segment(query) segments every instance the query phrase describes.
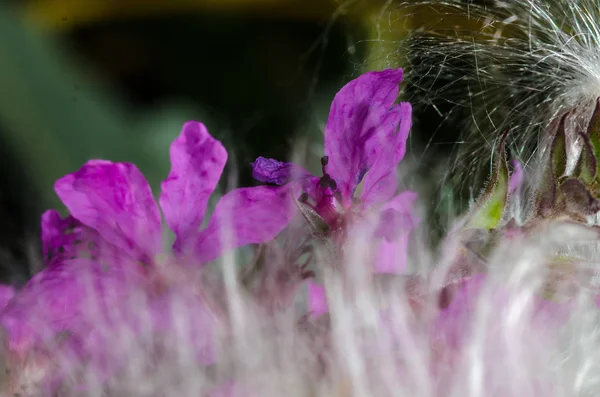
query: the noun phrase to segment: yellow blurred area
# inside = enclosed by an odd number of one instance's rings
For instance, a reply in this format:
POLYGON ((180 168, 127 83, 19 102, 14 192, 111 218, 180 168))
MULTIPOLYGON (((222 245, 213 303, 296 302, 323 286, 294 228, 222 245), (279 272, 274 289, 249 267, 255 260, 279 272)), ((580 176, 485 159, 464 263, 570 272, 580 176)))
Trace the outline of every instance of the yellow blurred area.
POLYGON ((257 15, 261 16, 317 20, 328 20, 338 7, 334 2, 326 0, 31 0, 27 4, 25 9, 28 17, 41 26, 52 29, 68 29, 74 25, 81 24, 92 24, 106 20, 190 12, 214 12, 257 15))
POLYGON ((443 12, 443 7, 435 9, 429 6, 401 8, 399 4, 404 2, 389 0, 30 0, 25 3, 25 10, 27 18, 44 29, 61 31, 84 25, 90 25, 109 20, 149 17, 159 15, 189 13, 216 13, 242 15, 270 18, 280 18, 326 22, 341 15, 352 19, 353 23, 366 27, 368 34, 364 43, 369 48, 368 69, 377 69, 399 62, 397 51, 399 41, 403 39, 408 31, 423 26, 433 27, 437 30, 464 28, 474 23, 469 28, 481 29, 482 21, 473 20, 468 21, 443 12))
MULTIPOLYGON (((265 16, 320 20, 328 20, 335 13, 341 11, 363 20, 378 20, 377 23, 397 26, 402 25, 407 28, 405 18, 398 18, 402 12, 399 4, 408 2, 377 0, 29 0, 24 3, 27 14, 34 21, 45 27, 63 29, 77 23, 87 24, 106 20, 158 14, 188 12, 219 12, 243 14, 255 14, 265 16)), ((412 26, 438 24, 442 22, 441 18, 436 17, 432 6, 412 7, 408 16, 412 19, 412 26)), ((465 22, 445 15, 442 23, 448 27, 465 22)))
MULTIPOLYGON (((135 18, 143 18, 161 15, 188 13, 215 13, 270 18, 280 18, 321 22, 325 23, 340 16, 350 18, 354 24, 365 26, 369 33, 367 46, 370 54, 389 52, 386 48, 386 43, 394 43, 404 35, 406 21, 399 13, 389 6, 390 1, 370 0, 29 0, 24 7, 26 18, 42 29, 59 32, 77 27, 122 19, 135 18)), ((369 68, 377 68, 379 56, 375 56, 369 68)))

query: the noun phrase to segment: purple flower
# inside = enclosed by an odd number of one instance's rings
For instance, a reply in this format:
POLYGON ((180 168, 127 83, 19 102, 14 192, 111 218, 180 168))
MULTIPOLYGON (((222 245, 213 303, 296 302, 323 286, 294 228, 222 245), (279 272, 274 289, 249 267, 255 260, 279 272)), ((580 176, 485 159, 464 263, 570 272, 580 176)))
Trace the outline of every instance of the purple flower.
POLYGON ((94 326, 88 323, 92 316, 81 314, 94 310, 94 320, 99 323, 105 321, 104 315, 110 312, 109 308, 116 308, 128 294, 141 280, 143 276, 142 270, 133 263, 128 266, 105 266, 97 261, 81 258, 64 261, 46 268, 32 278, 22 290, 18 292, 2 311, 0 321, 3 327, 8 333, 9 348, 14 351, 24 351, 32 347, 38 342, 51 343, 56 336, 88 332, 94 326))
MULTIPOLYGON (((325 130, 321 177, 315 177, 297 165, 259 157, 253 165, 253 176, 259 181, 279 185, 290 182, 299 186, 303 193, 301 199, 315 211, 329 225, 332 236, 338 240, 350 226, 360 225, 361 221, 369 217, 379 219, 373 236, 379 245, 374 267, 375 272, 401 272, 405 268, 408 234, 415 224, 412 207, 416 194, 408 191, 398 195, 397 166, 404 156, 406 148, 406 141, 411 125, 411 107, 409 103, 396 103, 403 73, 401 69, 367 73, 352 81, 342 88, 334 98, 325 130)), ((318 291, 319 286, 313 285, 309 289, 315 294, 314 301, 323 302, 323 291, 318 291)), ((319 304, 318 313, 323 311, 323 305, 319 304)))
MULTIPOLYGON (((405 154, 406 141, 411 124, 411 107, 409 103, 395 104, 398 94, 398 85, 402 78, 402 69, 366 73, 343 87, 334 98, 325 131, 324 156, 321 161, 323 177, 314 177, 297 165, 259 157, 253 165, 253 176, 259 181, 280 185, 291 181, 298 182, 305 194, 303 198, 329 225, 334 232, 341 229, 369 212, 378 211, 381 219, 377 231, 378 236, 389 242, 398 242, 406 239, 403 232, 413 227, 414 220, 411 215, 412 204, 416 196, 412 191, 398 194, 397 166, 405 154)), ((396 259, 396 266, 382 264, 382 270, 398 271, 405 266, 402 257, 396 259)))
MULTIPOLYGON (((161 277, 162 252, 161 214, 146 179, 134 165, 93 159, 77 171, 58 180, 55 185, 56 192, 71 214, 63 220, 55 210, 47 211, 42 217, 42 243, 46 266, 14 297, 0 314, 0 323, 8 333, 8 346, 16 356, 66 336, 73 351, 82 350, 89 355, 105 355, 103 350, 112 339, 95 331, 99 324, 129 325, 135 329, 140 329, 141 314, 149 317, 153 327, 164 332, 174 325, 165 298, 181 285, 161 277), (148 313, 136 313, 137 306, 130 306, 137 293, 148 300, 148 313)), ((172 167, 167 179, 163 181, 159 202, 167 224, 176 236, 173 254, 166 262, 178 264, 201 265, 217 258, 228 250, 273 239, 289 222, 293 213, 287 187, 273 187, 265 186, 235 189, 221 197, 206 226, 202 227, 209 199, 219 181, 228 155, 221 143, 210 136, 204 125, 198 122, 187 122, 170 149, 172 167)), ((195 293, 196 298, 186 300, 185 306, 195 308, 196 312, 190 333, 195 334, 209 325, 203 300, 195 293)), ((201 340, 197 354, 207 356, 206 340, 201 340)), ((205 336, 210 335, 210 329, 204 329, 205 336)), ((181 271, 189 271, 194 266, 188 266, 181 271)))
MULTIPOLYGON (((175 254, 184 255, 200 265, 219 257, 224 251, 249 244, 257 244, 274 238, 291 220, 292 210, 288 197, 288 189, 265 186, 235 189, 220 199, 206 227, 201 228, 205 215, 209 199, 221 176, 228 155, 220 143, 210 136, 203 124, 196 122, 189 122, 184 125, 181 135, 173 143, 170 150, 172 169, 167 179, 163 181, 159 202, 167 224, 177 237, 174 247, 175 254)), ((147 182, 139 170, 133 164, 94 160, 85 164, 81 169, 58 180, 54 188, 72 216, 84 225, 96 231, 104 240, 135 259, 147 264, 162 250, 160 212, 147 182)))

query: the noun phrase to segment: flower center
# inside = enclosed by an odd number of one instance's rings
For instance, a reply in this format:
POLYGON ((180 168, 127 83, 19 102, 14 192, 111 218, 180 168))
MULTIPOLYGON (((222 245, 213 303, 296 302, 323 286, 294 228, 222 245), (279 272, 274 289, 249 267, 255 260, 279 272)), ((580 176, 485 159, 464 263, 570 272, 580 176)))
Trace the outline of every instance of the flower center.
POLYGON ((321 157, 322 172, 322 176, 318 181, 317 186, 310 186, 310 191, 308 187, 298 200, 310 206, 334 231, 342 226, 342 212, 341 199, 336 182, 327 172, 328 156, 321 157), (311 198, 313 203, 307 201, 311 198))

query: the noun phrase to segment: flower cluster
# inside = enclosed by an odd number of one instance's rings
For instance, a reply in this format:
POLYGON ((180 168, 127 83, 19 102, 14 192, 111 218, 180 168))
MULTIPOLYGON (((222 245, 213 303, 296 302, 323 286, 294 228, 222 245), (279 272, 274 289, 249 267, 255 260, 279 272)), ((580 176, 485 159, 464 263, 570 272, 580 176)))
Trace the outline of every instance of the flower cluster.
MULTIPOLYGON (((116 357, 106 357, 106 345, 111 343, 106 330, 125 321, 132 330, 142 332, 146 320, 155 331, 172 327, 167 298, 182 284, 176 278, 193 277, 193 270, 203 266, 236 247, 264 242, 274 238, 289 222, 293 214, 286 188, 262 186, 236 189, 221 197, 206 225, 202 227, 210 197, 217 185, 228 156, 220 143, 212 137, 201 123, 190 122, 185 124, 181 134, 171 145, 172 170, 163 184, 158 201, 166 222, 176 237, 172 250, 164 251, 162 241, 161 213, 147 182, 139 170, 132 164, 95 160, 87 162, 81 169, 58 180, 54 188, 70 213, 64 220, 55 209, 42 215, 42 243, 47 266, 7 303, 2 313, 0 321, 6 333, 6 343, 13 360, 26 362, 17 365, 39 365, 39 356, 51 346, 60 348, 87 361, 99 359, 100 371, 110 371, 117 368, 105 368, 116 357), (131 299, 147 299, 148 313, 135 313, 136 307, 131 299)), ((199 293, 190 295, 191 301, 186 301, 195 311, 190 331, 207 333, 199 338, 198 353, 201 359, 210 361, 210 348, 204 342, 211 333, 206 304, 199 293)))
MULTIPOLYGON (((228 156, 224 148, 200 122, 187 122, 170 149, 172 170, 162 184, 157 204, 143 175, 134 165, 94 159, 56 182, 55 190, 69 212, 65 219, 54 209, 42 214, 42 242, 45 267, 21 289, 0 288, 0 324, 3 338, 5 375, 0 395, 183 395, 239 396, 291 393, 295 395, 388 395, 398 383, 410 395, 443 395, 471 377, 459 363, 495 359, 503 365, 522 356, 511 354, 498 358, 508 334, 531 342, 537 360, 546 360, 543 346, 555 345, 561 329, 568 325, 574 297, 583 288, 565 288, 565 279, 574 280, 581 263, 557 254, 548 258, 540 253, 552 239, 536 228, 549 212, 588 215, 595 210, 597 141, 596 111, 575 177, 564 181, 560 138, 556 139, 549 164, 551 184, 540 187, 534 221, 518 225, 506 209, 525 178, 520 167, 510 176, 502 139, 490 183, 461 224, 450 232, 431 271, 409 274, 407 263, 419 261, 408 256, 410 236, 419 223, 415 213, 416 193, 400 189, 397 169, 404 156, 411 123, 411 104, 397 101, 402 69, 367 73, 345 85, 334 98, 325 129, 321 176, 314 176, 297 164, 259 157, 253 164, 253 176, 264 185, 233 189, 222 196, 208 217, 209 200, 220 180, 228 156), (532 252, 537 255, 532 263, 544 269, 560 269, 537 280, 538 271, 523 271, 517 283, 509 281, 523 255, 532 252), (237 247, 255 247, 255 257, 239 270, 237 247), (512 270, 499 271, 498 262, 515 263, 512 270), (169 245, 167 228, 176 236, 169 245)), ((494 370, 477 374, 480 383, 495 384, 493 395, 516 395, 518 381, 501 383, 494 370)), ((524 382, 534 395, 547 393, 549 371, 541 371, 524 382)), ((597 232, 579 224, 569 233, 573 241, 597 232)))

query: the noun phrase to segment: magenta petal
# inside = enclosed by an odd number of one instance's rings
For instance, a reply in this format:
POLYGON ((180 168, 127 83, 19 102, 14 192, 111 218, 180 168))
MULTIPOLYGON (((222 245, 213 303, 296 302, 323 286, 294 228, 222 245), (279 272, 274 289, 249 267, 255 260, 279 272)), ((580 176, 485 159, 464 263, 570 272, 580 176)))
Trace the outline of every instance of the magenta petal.
POLYGON ((109 266, 85 259, 79 259, 63 262, 52 267, 46 268, 32 278, 23 289, 19 291, 0 314, 0 323, 8 333, 9 346, 12 351, 21 352, 40 344, 44 345, 65 334, 83 336, 92 328, 106 320, 106 315, 112 313, 121 304, 128 293, 141 278, 141 268, 132 263, 127 266, 109 266))
POLYGON ((220 178, 227 159, 227 152, 220 142, 213 138, 202 123, 190 121, 183 126, 180 136, 171 144, 170 155, 172 167, 168 177, 162 184, 162 190, 159 201, 167 223, 178 239, 184 239, 191 234, 198 232, 204 218, 208 202, 220 178))
POLYGON ((364 177, 363 184, 363 189, 361 195, 362 202, 368 205, 373 204, 381 203, 393 197, 396 192, 398 183, 397 178, 397 166, 404 157, 406 149, 406 142, 412 123, 412 108, 410 103, 402 102, 398 106, 394 106, 388 113, 389 122, 395 126, 400 125, 397 133, 386 136, 381 144, 381 151, 378 157, 364 177))
POLYGON ((42 214, 41 229, 43 255, 46 266, 51 266, 64 260, 72 258, 83 257, 97 257, 101 252, 106 253, 107 248, 114 250, 114 247, 110 247, 98 233, 92 229, 84 225, 70 215, 63 219, 56 210, 48 210, 42 214))
POLYGON ((167 292, 152 300, 149 305, 148 311, 151 317, 152 325, 152 331, 159 335, 168 336, 176 335, 189 342, 189 346, 198 362, 203 365, 209 365, 214 363, 216 356, 216 336, 217 322, 205 304, 196 292, 192 293, 178 289, 167 292), (190 314, 189 316, 181 317, 185 313, 190 314))
POLYGON ((69 215, 63 220, 57 210, 48 210, 42 214, 41 221, 41 230, 42 250, 45 262, 47 266, 72 256, 76 256, 76 252, 77 248, 75 242, 79 242, 81 239, 80 233, 74 233, 74 231, 83 229, 81 223, 69 215))
POLYGON ((97 231, 105 240, 129 253, 138 260, 146 260, 160 250, 161 232, 160 214, 149 185, 143 175, 134 165, 127 163, 114 163, 102 160, 94 160, 86 163, 81 169, 58 180, 55 185, 55 190, 73 217, 97 231))
POLYGON ((509 194, 511 194, 518 190, 522 185, 524 181, 524 171, 521 163, 515 160, 511 163, 513 163, 513 171, 509 181, 509 194))
POLYGON ((392 199, 388 201, 378 209, 380 217, 378 227, 376 231, 376 236, 385 238, 390 241, 394 239, 394 236, 403 231, 410 231, 417 225, 418 219, 414 213, 414 204, 417 198, 417 193, 410 191, 406 191, 397 195, 392 199))
POLYGON ((271 240, 288 225, 294 213, 294 207, 287 187, 258 186, 254 187, 236 189, 226 194, 219 200, 208 226, 201 234, 195 246, 196 259, 203 264, 216 258, 226 251, 250 244, 259 244, 271 240))
POLYGON ((377 255, 374 267, 374 272, 378 273, 397 274, 405 272, 407 264, 407 253, 409 233, 402 233, 395 242, 390 242, 384 239, 380 241, 377 251, 377 255))
POLYGON ((244 387, 243 383, 232 380, 225 381, 226 382, 219 384, 211 389, 207 394, 208 397, 252 397, 251 392, 244 387))
MULTIPOLYGON (((473 313, 482 299, 487 299, 486 305, 492 305, 499 314, 507 308, 509 304, 514 304, 511 292, 502 285, 498 285, 483 274, 477 274, 469 278, 465 278, 459 281, 457 290, 450 305, 445 309, 441 310, 434 324, 433 336, 447 347, 454 349, 462 347, 463 343, 469 339, 473 313), (488 289, 486 294, 482 295, 484 288, 488 289)), ((529 326, 540 326, 540 330, 556 328, 567 321, 572 310, 572 306, 569 302, 559 303, 546 300, 534 296, 531 305, 528 321, 532 321, 529 326)))
POLYGON ((42 250, 45 257, 56 249, 64 244, 66 231, 76 222, 71 216, 63 220, 57 210, 48 210, 42 214, 41 221, 41 230, 42 250))
POLYGON ((14 287, 7 285, 0 285, 0 310, 2 310, 9 302, 14 296, 16 293, 16 291, 14 287))
MULTIPOLYGON (((201 365, 209 365, 214 363, 216 354, 215 331, 217 326, 216 321, 196 291, 186 285, 179 285, 155 295, 139 289, 131 288, 134 298, 130 304, 123 304, 113 309, 111 322, 107 324, 99 321, 99 327, 94 328, 81 342, 79 348, 85 361, 100 382, 107 382, 120 371, 123 365, 131 360, 131 354, 139 354, 140 347, 151 340, 160 341, 161 346, 181 345, 182 341, 186 341, 186 352, 201 365), (132 346, 131 339, 132 333, 142 344, 132 346)), ((79 363, 75 361, 73 367, 67 373, 77 369, 79 363)), ((86 387, 84 382, 80 386, 84 391, 86 387)))
POLYGON ((433 335, 434 339, 443 341, 444 346, 454 349, 458 348, 466 340, 468 340, 470 320, 471 315, 476 306, 481 290, 484 286, 486 281, 486 276, 483 274, 478 274, 470 278, 463 279, 458 283, 456 293, 452 301, 448 307, 440 311, 439 315, 434 324, 433 335))
POLYGON ((416 227, 418 220, 414 213, 413 205, 417 197, 416 193, 410 191, 406 191, 398 195, 383 206, 380 210, 381 219, 374 236, 380 238, 379 246, 376 255, 375 266, 374 271, 378 273, 401 273, 406 269, 408 241, 411 231, 416 227))
POLYGON ((321 285, 313 281, 308 281, 308 308, 313 316, 318 317, 322 315, 327 313, 329 309, 327 301, 325 288, 321 285))
MULTIPOLYGON (((402 69, 366 73, 344 86, 334 97, 325 131, 325 155, 329 157, 328 172, 335 179, 343 197, 348 200, 352 197, 354 190, 364 175, 375 163, 378 158, 389 149, 391 141, 396 147, 401 139, 396 136, 403 114, 400 105, 394 105, 399 93, 398 85, 402 79, 402 69)), ((394 147, 394 152, 403 153, 403 149, 394 147)))

